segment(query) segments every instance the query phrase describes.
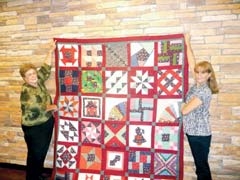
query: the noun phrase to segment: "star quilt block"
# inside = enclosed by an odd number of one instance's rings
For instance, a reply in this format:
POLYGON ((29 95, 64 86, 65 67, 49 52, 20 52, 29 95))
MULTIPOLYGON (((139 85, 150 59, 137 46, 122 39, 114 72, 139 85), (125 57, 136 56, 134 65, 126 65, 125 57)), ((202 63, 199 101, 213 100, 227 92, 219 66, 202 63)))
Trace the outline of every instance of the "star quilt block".
POLYGON ((102 152, 101 148, 97 147, 87 146, 81 146, 80 151, 79 168, 81 169, 90 170, 88 169, 95 170, 100 170, 102 165, 102 152))
POLYGON ((155 88, 154 81, 154 72, 151 70, 135 70, 137 71, 132 71, 130 75, 130 86, 129 90, 130 94, 137 95, 150 96, 154 94, 154 86, 155 88))
POLYGON ((81 140, 82 144, 102 144, 102 138, 101 140, 102 132, 102 124, 98 121, 83 121, 81 124, 81 140))
POLYGON ((61 96, 60 95, 58 104, 59 112, 59 116, 73 118, 78 118, 79 116, 79 97, 77 96, 61 96))

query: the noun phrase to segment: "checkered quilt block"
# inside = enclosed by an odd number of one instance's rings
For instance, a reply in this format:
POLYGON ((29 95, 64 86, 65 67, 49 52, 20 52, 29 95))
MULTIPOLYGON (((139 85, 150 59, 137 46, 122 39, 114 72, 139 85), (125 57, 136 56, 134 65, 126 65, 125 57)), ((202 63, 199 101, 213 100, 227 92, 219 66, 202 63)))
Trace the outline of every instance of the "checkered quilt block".
POLYGON ((129 174, 150 174, 151 172, 151 152, 147 151, 130 151, 128 156, 129 160, 128 165, 128 170, 129 174))
POLYGON ((82 45, 81 48, 81 66, 84 67, 101 67, 102 65, 103 58, 102 54, 102 46, 100 45, 82 45))

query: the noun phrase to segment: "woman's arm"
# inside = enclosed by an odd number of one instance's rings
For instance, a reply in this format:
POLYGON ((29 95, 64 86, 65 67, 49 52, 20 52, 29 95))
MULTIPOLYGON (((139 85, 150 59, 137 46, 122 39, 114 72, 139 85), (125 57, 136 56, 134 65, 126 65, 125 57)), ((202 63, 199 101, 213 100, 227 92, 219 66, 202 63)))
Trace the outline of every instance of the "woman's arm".
POLYGON ((52 65, 52 56, 54 49, 55 51, 56 45, 55 43, 57 42, 52 40, 49 44, 49 50, 44 61, 44 63, 50 66, 52 65))
POLYGON ((182 115, 185 115, 189 113, 195 109, 202 104, 202 102, 198 97, 194 97, 187 103, 183 103, 181 109, 182 115))
POLYGON ((196 62, 191 46, 190 41, 190 36, 189 34, 185 34, 184 37, 185 37, 185 41, 187 48, 187 53, 188 63, 190 67, 190 69, 194 78, 195 75, 194 69, 196 62))

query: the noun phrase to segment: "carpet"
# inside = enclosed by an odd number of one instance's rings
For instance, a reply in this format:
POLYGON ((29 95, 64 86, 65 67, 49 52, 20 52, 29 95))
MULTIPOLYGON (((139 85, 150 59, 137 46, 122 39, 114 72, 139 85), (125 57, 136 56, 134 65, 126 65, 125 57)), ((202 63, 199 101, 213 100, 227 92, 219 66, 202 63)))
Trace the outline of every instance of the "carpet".
POLYGON ((188 69, 186 52, 183 34, 172 34, 174 35, 125 37, 115 38, 75 39, 55 38, 57 46, 55 53, 56 81, 57 86, 55 101, 58 105, 59 110, 55 114, 56 119, 55 128, 55 139, 53 176, 55 180, 177 180, 183 180, 183 135, 181 114, 179 110, 180 106, 188 87, 188 69))

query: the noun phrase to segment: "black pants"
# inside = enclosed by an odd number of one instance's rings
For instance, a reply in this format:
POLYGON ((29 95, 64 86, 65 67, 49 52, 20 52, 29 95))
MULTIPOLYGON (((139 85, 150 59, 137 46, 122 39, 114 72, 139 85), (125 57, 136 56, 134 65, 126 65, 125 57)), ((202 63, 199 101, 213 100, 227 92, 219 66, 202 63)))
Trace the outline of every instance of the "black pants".
POLYGON ((26 176, 26 180, 36 180, 41 179, 38 177, 40 177, 44 167, 44 163, 49 147, 51 141, 54 123, 54 119, 52 116, 48 121, 43 124, 35 126, 30 127, 26 126, 22 126, 22 127, 24 134, 25 141, 27 145, 28 152, 27 156, 27 160, 26 165, 27 163, 26 176))
POLYGON ((188 140, 191 150, 196 168, 197 180, 212 180, 211 175, 210 166, 209 168, 208 158, 211 141, 211 135, 209 136, 193 136, 187 135, 188 140))

